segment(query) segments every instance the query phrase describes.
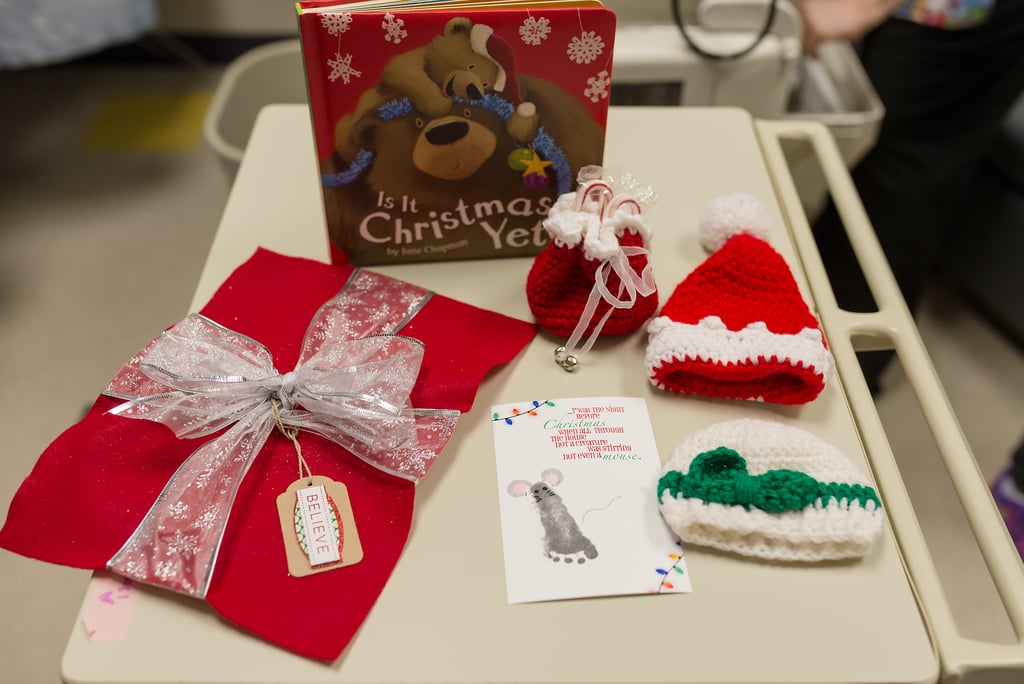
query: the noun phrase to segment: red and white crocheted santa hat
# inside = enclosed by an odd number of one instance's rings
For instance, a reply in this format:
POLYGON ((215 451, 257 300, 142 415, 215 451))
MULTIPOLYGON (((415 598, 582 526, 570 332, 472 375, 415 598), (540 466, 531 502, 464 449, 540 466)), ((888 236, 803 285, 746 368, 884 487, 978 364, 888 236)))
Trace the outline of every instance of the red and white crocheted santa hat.
POLYGON ((677 286, 657 317, 648 324, 649 341, 644 362, 652 385, 668 391, 731 399, 748 399, 789 405, 806 403, 818 396, 835 367, 818 322, 805 303, 785 259, 766 242, 772 220, 765 206, 752 195, 736 193, 715 198, 706 208, 700 222, 701 242, 712 254, 677 286))
POLYGON ((492 87, 494 91, 500 94, 507 100, 516 105, 522 104, 520 86, 515 61, 515 54, 511 46, 503 39, 495 35, 491 27, 483 24, 474 24, 470 31, 470 41, 473 51, 492 60, 498 66, 498 74, 492 87))

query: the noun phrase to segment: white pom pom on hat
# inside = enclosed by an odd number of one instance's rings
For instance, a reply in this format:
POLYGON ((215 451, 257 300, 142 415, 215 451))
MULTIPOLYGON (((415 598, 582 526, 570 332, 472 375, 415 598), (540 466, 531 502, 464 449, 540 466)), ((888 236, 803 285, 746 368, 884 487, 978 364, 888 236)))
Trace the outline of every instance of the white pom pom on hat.
POLYGON ((772 219, 766 206, 756 197, 748 193, 736 192, 714 198, 706 205, 699 222, 699 235, 701 243, 705 250, 713 253, 723 246, 730 238, 740 234, 749 234, 767 241, 771 230, 772 219))

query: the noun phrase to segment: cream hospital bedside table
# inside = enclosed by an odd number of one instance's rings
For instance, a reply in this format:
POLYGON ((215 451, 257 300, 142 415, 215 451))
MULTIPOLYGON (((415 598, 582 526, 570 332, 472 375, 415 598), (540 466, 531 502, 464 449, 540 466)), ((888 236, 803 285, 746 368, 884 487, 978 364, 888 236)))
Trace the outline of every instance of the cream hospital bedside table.
MULTIPOLYGON (((440 461, 419 487, 413 530, 403 556, 382 595, 349 648, 332 664, 309 661, 267 644, 220 620, 204 603, 142 586, 124 641, 90 642, 80 624, 74 626, 62 663, 66 681, 88 683, 452 682, 921 683, 941 680, 1020 681, 1024 678, 1024 645, 975 644, 958 636, 904 487, 855 358, 852 337, 891 336, 914 385, 934 400, 924 406, 1015 628, 1024 633, 1024 574, 942 393, 907 312, 888 273, 830 135, 821 124, 758 122, 736 109, 611 108, 605 159, 661 193, 647 217, 654 230, 653 263, 662 298, 704 258, 694 227, 704 205, 715 195, 736 191, 752 192, 767 203, 774 216, 773 243, 788 261, 820 316, 840 372, 817 400, 803 407, 698 400, 653 391, 642 369, 645 333, 596 345, 580 372, 567 375, 551 361, 555 340, 541 333, 517 360, 488 377, 440 461), (540 387, 551 397, 617 395, 646 397, 662 459, 689 433, 719 420, 753 415, 798 425, 836 445, 873 474, 888 514, 885 534, 861 562, 798 566, 764 563, 687 548, 694 593, 508 605, 505 592, 489 405, 532 398, 540 387), (780 140, 801 137, 816 149, 880 303, 879 314, 853 316, 837 309, 786 166, 780 140)), ((260 245, 285 254, 328 259, 308 112, 302 105, 272 105, 260 113, 192 304, 197 310, 230 272, 260 245)), ((457 299, 530 320, 524 289, 530 258, 379 267, 375 269, 457 299)))

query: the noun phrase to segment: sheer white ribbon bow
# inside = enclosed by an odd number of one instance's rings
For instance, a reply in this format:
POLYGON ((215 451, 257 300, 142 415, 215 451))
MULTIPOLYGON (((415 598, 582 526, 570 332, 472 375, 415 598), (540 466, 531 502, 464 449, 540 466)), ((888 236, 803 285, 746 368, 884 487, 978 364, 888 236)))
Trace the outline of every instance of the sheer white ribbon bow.
POLYGON ((430 292, 359 270, 342 293, 323 306, 309 327, 296 369, 282 375, 274 368, 271 352, 258 342, 194 313, 160 336, 128 364, 109 385, 105 393, 130 400, 110 410, 113 414, 156 421, 170 427, 178 438, 203 438, 228 427, 224 433, 199 447, 177 470, 131 538, 107 564, 109 569, 133 579, 201 598, 206 594, 231 507, 243 477, 275 427, 275 413, 283 425, 316 432, 383 471, 414 482, 422 478, 451 437, 460 412, 452 410, 413 409, 408 398, 418 375, 424 350, 421 341, 380 331, 396 330, 424 304, 430 292))

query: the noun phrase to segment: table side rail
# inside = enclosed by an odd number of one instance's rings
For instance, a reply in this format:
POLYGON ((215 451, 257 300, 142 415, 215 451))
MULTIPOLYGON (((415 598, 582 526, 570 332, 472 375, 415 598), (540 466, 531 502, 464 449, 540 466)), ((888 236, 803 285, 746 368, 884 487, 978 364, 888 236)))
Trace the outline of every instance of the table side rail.
POLYGON ((859 197, 830 132, 822 123, 807 121, 758 121, 756 126, 793 242, 842 378, 844 390, 918 600, 940 658, 943 682, 971 684, 1022 681, 1024 673, 1024 567, 979 469, 881 249, 859 197), (899 357, 951 479, 985 563, 1017 637, 1017 643, 988 643, 961 636, 876 408, 856 357, 857 339, 888 343, 899 357), (791 176, 782 143, 785 139, 809 144, 817 158, 847 234, 878 307, 877 313, 851 313, 839 308, 791 176))

